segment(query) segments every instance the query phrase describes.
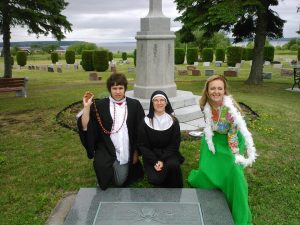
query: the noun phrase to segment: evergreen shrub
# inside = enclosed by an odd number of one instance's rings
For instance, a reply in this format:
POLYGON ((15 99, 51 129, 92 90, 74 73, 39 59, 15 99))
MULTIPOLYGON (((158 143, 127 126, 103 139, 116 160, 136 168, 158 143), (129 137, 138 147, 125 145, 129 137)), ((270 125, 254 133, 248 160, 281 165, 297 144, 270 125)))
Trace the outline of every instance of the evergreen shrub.
POLYGON ((122 59, 123 61, 127 60, 127 52, 122 52, 122 59))
POLYGON ((187 64, 191 65, 195 64, 193 63, 198 61, 198 48, 188 48, 187 51, 187 64))
POLYGON ((176 65, 183 64, 184 62, 185 54, 185 50, 182 48, 175 48, 175 63, 176 65))
POLYGON ((59 58, 58 53, 56 52, 52 52, 51 55, 51 60, 54 65, 56 62, 58 62, 59 58))
POLYGON ((75 62, 75 51, 71 50, 67 50, 65 54, 65 59, 67 64, 74 64, 75 62))
POLYGON ((27 62, 27 53, 22 51, 18 51, 16 56, 17 62, 18 65, 21 66, 25 66, 27 62))
POLYGON ((253 60, 253 48, 246 48, 244 49, 245 55, 245 59, 246 61, 253 60))
POLYGON ((108 60, 111 62, 113 59, 113 53, 112 52, 108 52, 108 60))
POLYGON ((233 67, 237 64, 235 63, 239 63, 241 62, 242 52, 242 47, 232 46, 227 48, 227 65, 233 67))
POLYGON ((211 48, 203 48, 202 53, 202 61, 205 62, 212 62, 213 60, 213 49, 211 48))
POLYGON ((109 66, 108 55, 108 51, 104 50, 97 50, 93 52, 93 60, 94 70, 101 72, 103 72, 107 70, 109 66))
POLYGON ((93 59, 93 50, 83 50, 82 53, 82 59, 81 64, 84 70, 87 71, 92 71, 94 70, 93 59))
POLYGON ((217 48, 215 52, 215 59, 216 61, 220 61, 224 62, 225 60, 225 49, 221 48, 217 48))
POLYGON ((15 65, 14 64, 14 58, 15 57, 11 56, 11 66, 15 65))
POLYGON ((270 61, 271 63, 274 59, 274 56, 275 50, 274 46, 265 46, 264 49, 264 60, 266 61, 270 61))

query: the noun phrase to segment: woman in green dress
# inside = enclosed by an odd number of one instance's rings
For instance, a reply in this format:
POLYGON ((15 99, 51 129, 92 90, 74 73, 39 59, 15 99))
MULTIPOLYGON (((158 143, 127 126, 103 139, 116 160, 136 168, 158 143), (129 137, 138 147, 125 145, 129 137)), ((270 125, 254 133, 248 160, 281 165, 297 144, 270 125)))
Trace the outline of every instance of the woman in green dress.
POLYGON ((252 165, 256 158, 256 151, 251 134, 248 130, 245 121, 241 115, 239 106, 229 94, 227 88, 227 82, 223 76, 215 75, 208 78, 204 88, 202 96, 200 100, 200 107, 204 114, 206 125, 204 131, 204 136, 201 141, 200 151, 199 168, 191 171, 188 177, 189 184, 193 187, 212 189, 220 189, 224 194, 232 214, 235 225, 248 225, 252 224, 252 218, 250 209, 248 203, 248 187, 246 179, 244 175, 244 167, 252 165), (248 158, 243 155, 246 150, 248 158))

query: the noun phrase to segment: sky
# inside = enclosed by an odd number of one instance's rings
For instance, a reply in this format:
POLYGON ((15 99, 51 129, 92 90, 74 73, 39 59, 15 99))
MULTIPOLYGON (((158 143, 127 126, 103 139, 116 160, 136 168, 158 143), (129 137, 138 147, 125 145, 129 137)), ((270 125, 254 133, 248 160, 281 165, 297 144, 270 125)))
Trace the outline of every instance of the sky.
MULTIPOLYGON (((149 9, 149 0, 76 0, 66 0, 69 4, 62 14, 66 16, 69 22, 73 24, 71 33, 66 33, 66 41, 85 41, 94 43, 115 42, 130 42, 135 41, 135 36, 138 31, 140 31, 140 18, 147 16, 149 9)), ((300 7, 300 3, 299 0, 279 0, 279 6, 271 8, 278 13, 281 18, 287 21, 284 26, 284 37, 295 37, 299 36, 296 32, 300 26, 300 10, 297 14, 297 7, 300 7)), ((11 42, 24 41, 46 41, 56 40, 49 36, 47 37, 41 36, 37 39, 35 34, 28 35, 26 28, 16 27, 11 29, 11 42)), ((171 0, 162 0, 162 10, 165 16, 171 18, 171 30, 174 31, 181 29, 181 23, 172 21, 179 15, 176 9, 176 4, 171 0)))

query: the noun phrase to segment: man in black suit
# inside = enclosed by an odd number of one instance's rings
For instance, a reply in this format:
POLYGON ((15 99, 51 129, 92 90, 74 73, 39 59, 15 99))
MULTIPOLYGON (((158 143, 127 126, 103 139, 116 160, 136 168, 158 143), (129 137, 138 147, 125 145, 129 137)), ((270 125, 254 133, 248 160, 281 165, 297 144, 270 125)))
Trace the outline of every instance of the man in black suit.
POLYGON ((124 186, 133 181, 143 176, 143 170, 138 158, 138 154, 136 146, 137 126, 144 117, 144 111, 139 101, 125 96, 125 92, 127 88, 128 83, 125 75, 121 73, 113 73, 107 80, 107 88, 110 93, 109 98, 94 100, 93 95, 89 93, 85 93, 83 100, 84 109, 82 114, 77 123, 79 130, 80 139, 87 152, 88 158, 94 159, 93 164, 94 168, 100 188, 104 190, 112 183, 118 186, 124 186))

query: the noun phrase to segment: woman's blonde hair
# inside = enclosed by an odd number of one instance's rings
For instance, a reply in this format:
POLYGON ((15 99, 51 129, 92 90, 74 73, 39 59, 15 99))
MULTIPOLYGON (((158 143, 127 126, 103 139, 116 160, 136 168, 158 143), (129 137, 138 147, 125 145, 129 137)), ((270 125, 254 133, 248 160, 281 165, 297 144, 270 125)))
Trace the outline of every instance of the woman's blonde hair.
MULTIPOLYGON (((204 87, 202 93, 201 97, 199 101, 199 103, 201 110, 204 110, 204 107, 207 102, 211 105, 210 98, 209 99, 208 89, 210 82, 217 80, 221 80, 224 84, 224 95, 230 95, 228 88, 228 84, 226 78, 222 75, 215 75, 211 76, 207 79, 204 87)), ((236 108, 240 111, 242 111, 240 107, 237 102, 233 99, 233 102, 236 108)))

